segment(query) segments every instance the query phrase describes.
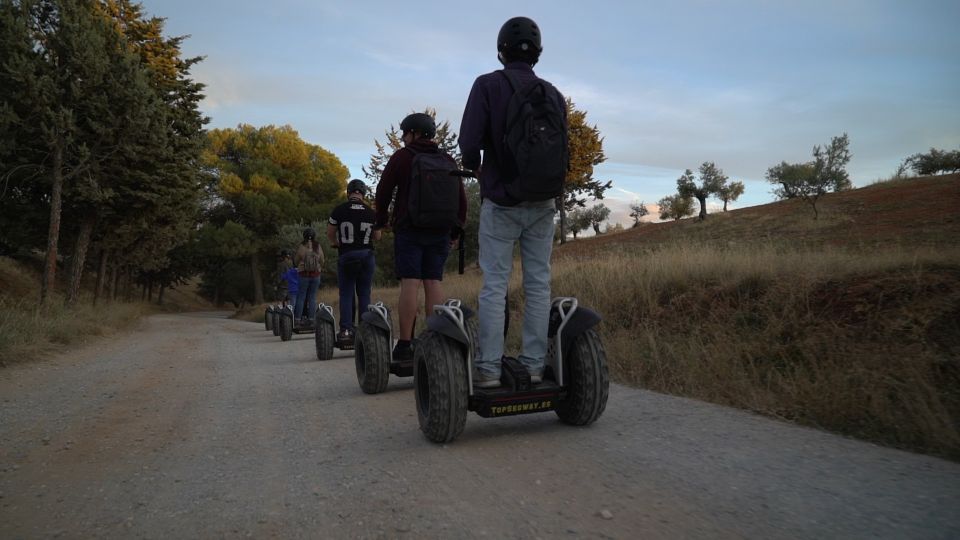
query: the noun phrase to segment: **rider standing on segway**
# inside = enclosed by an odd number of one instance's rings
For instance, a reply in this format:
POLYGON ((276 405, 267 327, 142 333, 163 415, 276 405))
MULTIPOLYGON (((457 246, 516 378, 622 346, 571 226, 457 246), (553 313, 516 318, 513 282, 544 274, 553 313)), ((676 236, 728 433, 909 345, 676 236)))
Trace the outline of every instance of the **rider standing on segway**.
POLYGON ((321 271, 324 261, 324 255, 320 245, 316 240, 316 233, 311 227, 303 230, 303 241, 299 246, 296 253, 295 260, 299 277, 299 284, 294 313, 300 320, 300 326, 305 327, 311 325, 315 318, 317 306, 316 297, 320 282, 321 271), (306 318, 304 318, 304 311, 306 307, 306 318))
POLYGON ((457 169, 456 161, 441 150, 433 139, 436 133, 434 118, 424 113, 413 113, 404 118, 400 125, 404 147, 393 154, 384 169, 376 191, 376 228, 380 229, 388 226, 388 212, 393 201, 393 212, 389 219, 389 225, 393 227, 394 237, 396 275, 400 282, 398 341, 392 355, 395 361, 412 361, 413 355, 411 344, 417 310, 417 298, 420 285, 424 287, 426 312, 431 313, 432 306, 443 302, 444 298, 441 284, 445 262, 450 251, 459 237, 459 229, 466 220, 467 202, 463 184, 458 179, 460 192, 441 190, 449 200, 436 200, 429 197, 438 193, 431 190, 411 190, 411 183, 432 176, 444 180, 451 178, 448 172, 457 169))
POLYGON ((475 363, 474 385, 479 388, 500 387, 501 361, 504 351, 504 312, 515 243, 519 243, 522 265, 524 299, 522 352, 518 359, 528 371, 532 383, 539 384, 542 379, 548 342, 549 317, 551 306, 550 267, 557 197, 561 195, 568 164, 566 106, 564 97, 549 83, 538 78, 533 70, 542 50, 540 29, 534 21, 525 17, 514 17, 502 25, 497 40, 498 58, 505 68, 478 77, 473 84, 462 118, 459 142, 464 167, 478 171, 482 198, 479 228, 479 263, 484 276, 479 301, 479 357, 475 363), (529 133, 536 133, 541 138, 530 141, 529 133), (537 112, 528 118, 524 116, 524 110, 537 112))
POLYGON ((290 251, 282 249, 281 253, 282 261, 279 266, 280 268, 280 279, 278 285, 278 289, 280 292, 280 300, 286 304, 295 303, 296 297, 298 293, 299 275, 295 266, 293 265, 290 251))
POLYGON ((375 268, 375 258, 372 242, 380 240, 382 232, 373 228, 376 217, 375 212, 363 202, 368 189, 365 183, 358 179, 352 179, 347 186, 348 201, 337 206, 332 212, 328 222, 327 237, 332 247, 337 248, 339 253, 337 268, 339 294, 340 330, 336 337, 337 343, 353 345, 355 333, 354 320, 354 296, 362 310, 370 303, 372 282, 375 268))

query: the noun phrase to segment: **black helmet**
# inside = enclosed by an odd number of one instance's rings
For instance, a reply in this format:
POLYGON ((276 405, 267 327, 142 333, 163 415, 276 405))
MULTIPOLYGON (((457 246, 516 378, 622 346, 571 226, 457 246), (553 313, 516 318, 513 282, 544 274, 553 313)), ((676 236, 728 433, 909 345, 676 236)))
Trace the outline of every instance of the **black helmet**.
POLYGON ((361 180, 357 179, 352 179, 347 185, 346 191, 348 195, 356 192, 361 194, 365 196, 367 192, 367 187, 365 183, 361 180))
POLYGON ((539 27, 532 19, 525 17, 515 17, 508 20, 500 29, 497 40, 497 50, 499 54, 507 50, 514 50, 522 52, 526 52, 533 48, 532 54, 537 57, 542 50, 541 41, 541 33, 539 27))
POLYGON ((309 228, 304 229, 303 233, 303 237, 304 241, 310 240, 314 240, 316 238, 316 234, 313 228, 309 228))
POLYGON ((433 117, 424 113, 414 113, 405 117, 401 123, 400 128, 402 132, 415 131, 419 133, 424 137, 432 139, 436 133, 436 126, 433 117))
POLYGON ((282 258, 286 258, 291 257, 291 252, 288 250, 285 249, 280 251, 280 257, 282 258))

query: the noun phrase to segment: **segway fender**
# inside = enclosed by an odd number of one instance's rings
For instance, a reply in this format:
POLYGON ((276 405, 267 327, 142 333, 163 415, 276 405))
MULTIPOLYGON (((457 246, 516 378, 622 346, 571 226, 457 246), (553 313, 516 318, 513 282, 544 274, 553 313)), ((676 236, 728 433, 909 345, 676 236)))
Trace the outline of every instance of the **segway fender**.
POLYGON ((334 317, 330 311, 328 311, 327 306, 321 304, 317 311, 317 315, 318 319, 328 322, 331 324, 335 325, 335 321, 334 317))
MULTIPOLYGON (((576 311, 572 314, 571 318, 564 327, 561 335, 562 353, 564 358, 568 357, 576 337, 591 328, 597 325, 602 319, 598 313, 588 308, 581 307, 577 307, 576 311)), ((551 338, 556 334, 556 327, 552 327, 551 338)))
MULTIPOLYGON (((428 329, 448 337, 456 341, 465 345, 469 345, 469 340, 465 333, 455 323, 445 316, 434 314, 427 317, 427 325, 428 329)), ((466 320, 466 312, 465 317, 466 320)))
POLYGON ((383 319, 382 317, 375 313, 370 311, 365 311, 367 312, 362 313, 360 317, 362 321, 366 322, 371 325, 379 328, 385 331, 390 332, 390 328, 388 322, 383 319))

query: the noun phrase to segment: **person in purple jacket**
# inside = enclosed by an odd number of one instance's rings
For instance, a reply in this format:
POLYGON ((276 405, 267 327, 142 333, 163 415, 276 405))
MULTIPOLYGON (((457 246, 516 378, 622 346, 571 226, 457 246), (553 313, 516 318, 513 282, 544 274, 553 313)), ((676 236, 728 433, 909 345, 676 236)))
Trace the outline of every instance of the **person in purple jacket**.
MULTIPOLYGON (((540 201, 517 201, 507 194, 504 184, 511 181, 504 136, 508 104, 514 92, 507 75, 498 70, 478 77, 473 84, 463 115, 459 140, 463 166, 478 172, 482 201, 479 226, 479 263, 484 277, 479 299, 479 358, 475 361, 474 385, 481 388, 497 388, 500 384, 501 359, 504 351, 504 328, 506 293, 511 270, 514 244, 519 243, 522 266, 525 303, 522 330, 522 352, 518 359, 527 369, 534 384, 541 383, 548 342, 547 338, 551 297, 550 284, 550 261, 553 243, 556 202, 553 198, 540 201)), ((538 78, 533 69, 542 51, 540 27, 527 17, 516 17, 507 21, 500 30, 497 40, 498 60, 522 84, 538 78)), ((555 91, 555 105, 566 111, 565 98, 555 91)))
POLYGON ((282 286, 286 291, 283 299, 288 303, 294 303, 298 292, 299 276, 297 269, 292 263, 292 257, 290 251, 284 249, 281 253, 283 258, 282 266, 284 270, 281 274, 281 281, 286 283, 282 286))

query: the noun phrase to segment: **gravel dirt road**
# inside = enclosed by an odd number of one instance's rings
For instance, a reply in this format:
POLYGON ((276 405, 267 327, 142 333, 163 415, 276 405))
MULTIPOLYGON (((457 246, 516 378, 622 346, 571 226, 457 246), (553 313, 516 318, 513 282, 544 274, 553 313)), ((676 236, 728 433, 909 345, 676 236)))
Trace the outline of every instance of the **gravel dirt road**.
POLYGON ((605 414, 590 428, 563 426, 552 412, 490 420, 470 414, 462 437, 446 447, 428 442, 418 430, 411 379, 392 378, 385 394, 365 396, 357 385, 352 356, 338 351, 333 361, 316 361, 312 334, 284 343, 258 324, 229 320, 221 313, 152 316, 135 332, 46 361, 0 369, 0 538, 694 538, 960 538, 960 464, 880 447, 704 403, 613 385, 605 414))

